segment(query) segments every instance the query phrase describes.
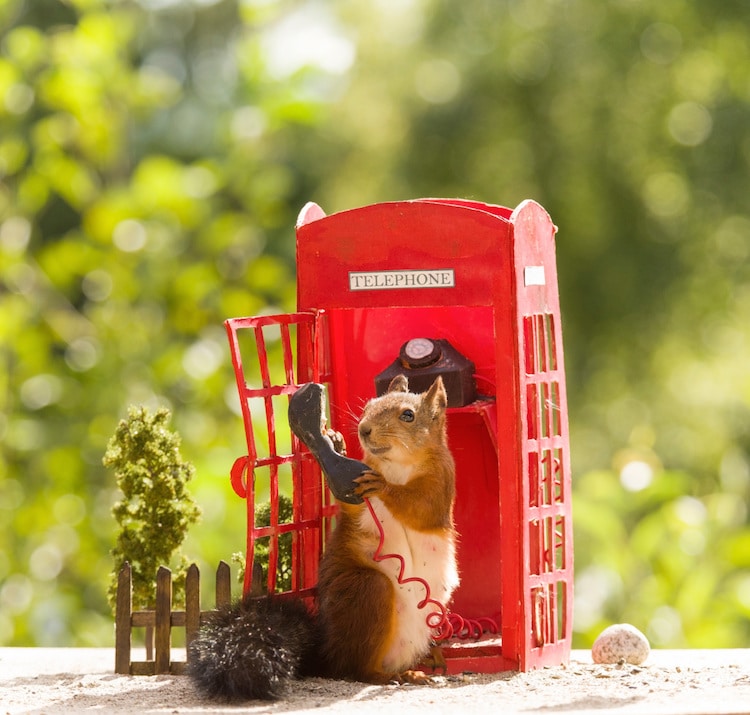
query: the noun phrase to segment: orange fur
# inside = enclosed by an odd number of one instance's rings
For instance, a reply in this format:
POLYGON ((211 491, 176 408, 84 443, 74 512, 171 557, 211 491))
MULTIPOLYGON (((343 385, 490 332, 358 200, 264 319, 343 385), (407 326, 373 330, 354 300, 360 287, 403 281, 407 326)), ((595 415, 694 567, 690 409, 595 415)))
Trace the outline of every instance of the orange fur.
MULTIPOLYGON (((387 527, 396 542, 410 549, 409 562, 425 567, 440 583, 429 585, 447 599, 458 581, 455 567, 453 517, 455 467, 446 442, 445 418, 446 396, 440 377, 424 395, 409 394, 405 378, 395 378, 386 394, 367 403, 358 429, 365 462, 372 470, 358 479, 357 494, 369 498, 388 522, 387 527)), ((410 588, 407 592, 394 579, 393 567, 375 563, 372 557, 378 544, 376 529, 364 505, 341 504, 338 525, 324 553, 319 574, 319 609, 323 654, 329 675, 379 683, 395 679, 421 682, 425 677, 409 670, 415 663, 405 661, 413 655, 421 657, 429 650, 429 629, 419 621, 427 615, 416 610, 410 588)))

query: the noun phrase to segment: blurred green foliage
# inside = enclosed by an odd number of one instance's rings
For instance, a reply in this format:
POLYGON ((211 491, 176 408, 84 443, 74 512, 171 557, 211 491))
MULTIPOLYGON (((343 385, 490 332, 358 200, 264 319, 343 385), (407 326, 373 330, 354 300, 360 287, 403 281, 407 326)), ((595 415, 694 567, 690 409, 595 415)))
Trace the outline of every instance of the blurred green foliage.
POLYGON ((560 227, 558 242, 575 481, 577 645, 585 645, 610 621, 628 620, 644 630, 657 646, 742 646, 750 640, 750 466, 750 373, 746 367, 750 343, 750 134, 750 51, 744 2, 613 0, 382 0, 372 3, 332 0, 8 0, 0 3, 0 644, 109 645, 113 628, 105 594, 116 527, 109 511, 119 496, 101 461, 109 437, 130 403, 171 408, 186 456, 197 468, 192 491, 204 514, 184 548, 209 570, 244 542, 244 513, 226 478, 233 459, 245 451, 222 320, 228 317, 294 309, 293 224, 298 208, 313 199, 329 212, 378 201, 426 196, 461 196, 513 206, 526 197, 540 201, 560 227))

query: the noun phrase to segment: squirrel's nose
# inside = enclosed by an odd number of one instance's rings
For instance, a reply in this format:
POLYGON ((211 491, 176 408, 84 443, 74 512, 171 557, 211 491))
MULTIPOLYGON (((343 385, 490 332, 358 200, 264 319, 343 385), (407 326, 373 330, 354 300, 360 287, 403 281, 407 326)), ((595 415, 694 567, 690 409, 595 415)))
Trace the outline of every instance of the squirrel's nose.
POLYGON ((366 424, 360 424, 359 429, 359 433, 361 437, 365 438, 370 436, 372 432, 372 428, 366 424))

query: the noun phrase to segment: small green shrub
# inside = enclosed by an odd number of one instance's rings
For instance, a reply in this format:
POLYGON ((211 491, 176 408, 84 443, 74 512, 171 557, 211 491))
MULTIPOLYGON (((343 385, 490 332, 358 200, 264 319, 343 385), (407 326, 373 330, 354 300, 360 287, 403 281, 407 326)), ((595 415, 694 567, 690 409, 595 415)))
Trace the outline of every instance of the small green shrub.
MULTIPOLYGON (((292 533, 285 533, 278 536, 278 553, 276 587, 276 591, 287 591, 292 589, 292 533)), ((268 536, 255 541, 255 561, 260 563, 266 575, 268 569, 270 550, 268 536)), ((280 493, 278 503, 278 523, 287 523, 293 520, 293 504, 291 499, 280 493)), ((256 506, 255 516, 256 526, 269 526, 271 522, 271 506, 268 502, 256 506)))
POLYGON ((102 464, 114 470, 117 484, 124 497, 114 505, 112 512, 121 528, 113 551, 114 569, 108 592, 109 601, 114 609, 118 574, 126 560, 132 566, 133 608, 150 608, 155 603, 155 576, 160 565, 173 565, 173 598, 178 605, 183 601, 187 559, 179 550, 189 526, 197 521, 200 511, 185 486, 194 474, 194 466, 180 457, 180 436, 166 428, 171 416, 169 410, 161 408, 151 415, 146 407, 130 407, 127 419, 121 420, 107 448, 102 464))

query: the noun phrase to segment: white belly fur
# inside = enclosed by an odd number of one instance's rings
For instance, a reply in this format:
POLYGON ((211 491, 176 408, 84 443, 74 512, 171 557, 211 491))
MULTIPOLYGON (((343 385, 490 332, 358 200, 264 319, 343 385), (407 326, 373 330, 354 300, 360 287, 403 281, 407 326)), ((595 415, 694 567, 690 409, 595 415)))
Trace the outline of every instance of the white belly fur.
MULTIPOLYGON (((380 554, 399 554, 404 560, 404 580, 416 577, 423 579, 429 584, 430 597, 446 606, 459 582, 455 559, 455 546, 452 538, 442 535, 424 533, 407 528, 395 520, 380 499, 373 498, 371 502, 385 532, 385 541, 380 554)), ((416 607, 426 596, 424 585, 418 582, 398 583, 400 564, 398 559, 388 558, 375 565, 393 581, 396 597, 397 628, 395 640, 383 663, 383 671, 396 673, 414 667, 429 649, 432 632, 425 619, 439 608, 430 602, 423 608, 416 607)), ((377 539, 378 533, 369 511, 365 510, 361 517, 363 530, 372 533, 377 539)))

